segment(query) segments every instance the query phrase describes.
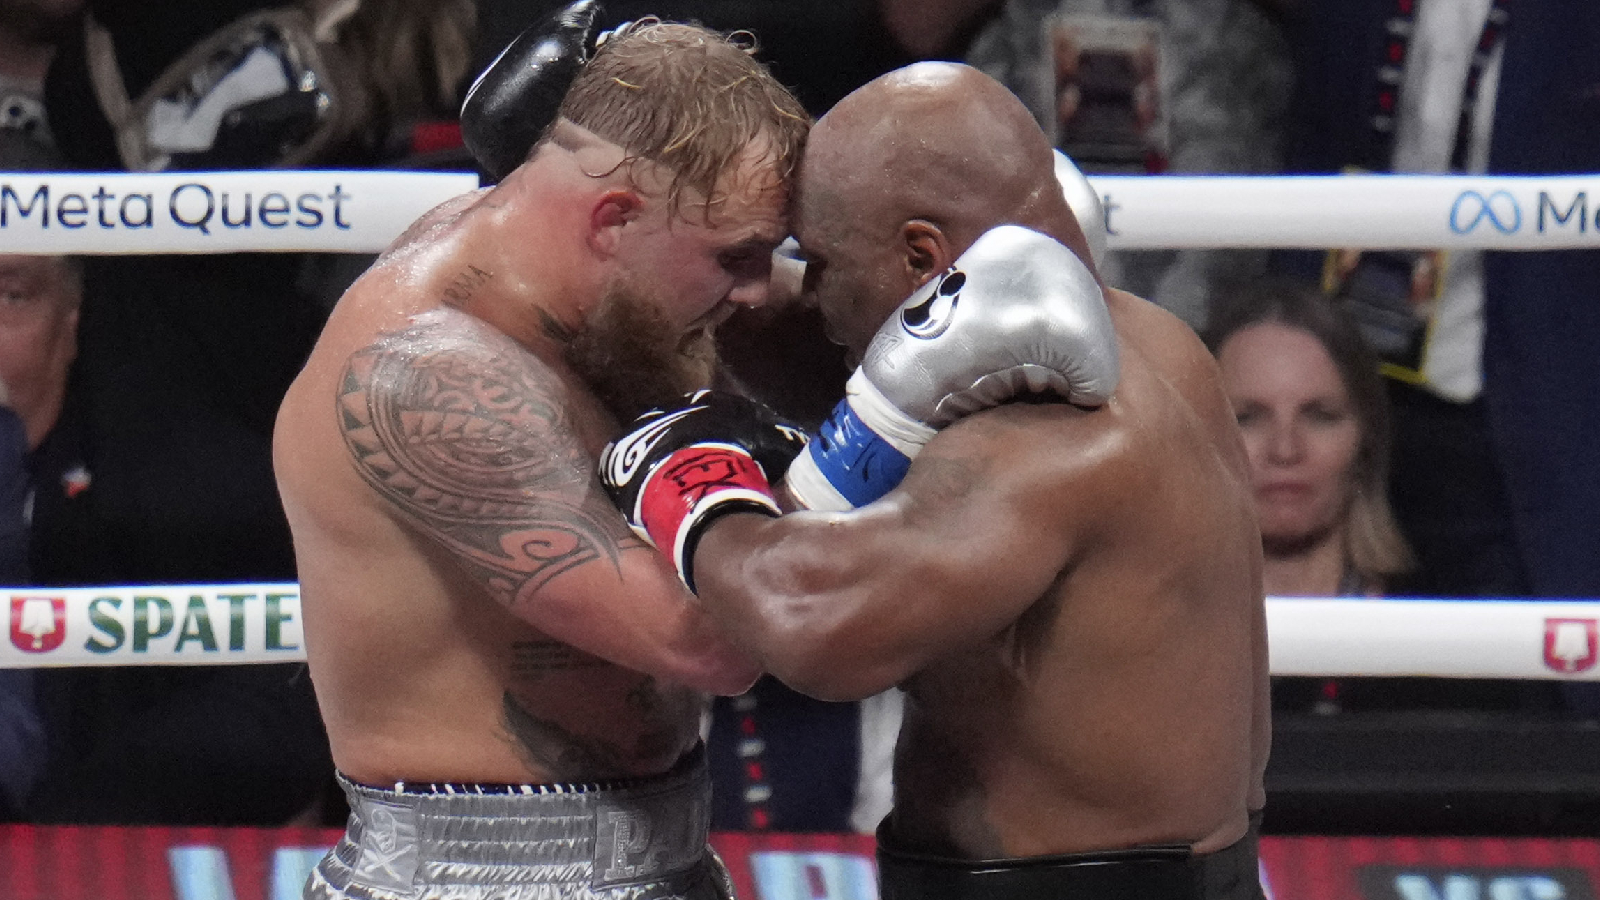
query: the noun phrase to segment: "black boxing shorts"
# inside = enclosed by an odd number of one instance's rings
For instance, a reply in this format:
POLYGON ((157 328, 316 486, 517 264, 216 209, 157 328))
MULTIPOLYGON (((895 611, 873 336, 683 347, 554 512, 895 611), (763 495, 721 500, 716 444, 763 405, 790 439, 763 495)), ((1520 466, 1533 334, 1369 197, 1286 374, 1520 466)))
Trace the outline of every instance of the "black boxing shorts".
POLYGON ((724 900, 733 896, 725 868, 707 842, 709 823, 709 780, 702 750, 663 776, 604 785, 396 785, 391 789, 360 785, 339 777, 352 808, 346 833, 316 867, 304 889, 304 900, 724 900))
POLYGON ((1172 900, 1261 900, 1264 896, 1259 879, 1258 847, 1260 812, 1252 813, 1248 833, 1233 845, 1209 854, 1194 854, 1186 846, 1153 846, 1101 852, 1012 859, 970 860, 905 852, 885 843, 884 828, 879 828, 878 849, 880 900, 1172 900))

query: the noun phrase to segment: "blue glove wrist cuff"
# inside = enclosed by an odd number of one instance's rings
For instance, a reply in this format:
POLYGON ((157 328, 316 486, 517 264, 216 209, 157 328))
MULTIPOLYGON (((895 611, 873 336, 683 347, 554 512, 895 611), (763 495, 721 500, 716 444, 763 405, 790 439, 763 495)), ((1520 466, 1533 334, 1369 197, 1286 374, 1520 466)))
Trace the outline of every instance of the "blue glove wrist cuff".
POLYGON ((811 509, 840 510, 859 507, 882 497, 901 482, 909 469, 911 459, 868 427, 847 398, 839 403, 801 456, 795 460, 786 477, 789 490, 801 504, 811 509))

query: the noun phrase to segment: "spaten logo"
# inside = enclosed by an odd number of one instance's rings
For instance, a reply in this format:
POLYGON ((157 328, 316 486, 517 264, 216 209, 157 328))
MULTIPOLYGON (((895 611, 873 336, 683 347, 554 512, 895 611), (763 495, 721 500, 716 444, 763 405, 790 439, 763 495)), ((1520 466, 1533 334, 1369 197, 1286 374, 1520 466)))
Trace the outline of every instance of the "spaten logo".
POLYGON ((1600 648, 1600 622, 1591 618, 1547 618, 1545 622, 1544 661, 1547 668, 1563 674, 1574 674, 1585 671, 1594 666, 1597 660, 1597 652, 1600 648))
POLYGON ((14 646, 27 653, 45 653, 53 650, 62 645, 65 635, 65 621, 66 617, 65 600, 61 598, 34 596, 12 596, 10 610, 10 637, 14 646))

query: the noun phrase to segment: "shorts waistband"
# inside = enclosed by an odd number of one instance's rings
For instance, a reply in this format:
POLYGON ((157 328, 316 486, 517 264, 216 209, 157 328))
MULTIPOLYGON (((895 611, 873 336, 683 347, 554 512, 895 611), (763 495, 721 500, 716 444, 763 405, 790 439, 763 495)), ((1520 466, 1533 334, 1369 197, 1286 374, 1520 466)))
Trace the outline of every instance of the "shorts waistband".
POLYGON ((664 879, 690 872, 704 858, 709 830, 709 779, 702 751, 698 751, 662 777, 588 785, 396 785, 394 790, 359 784, 338 776, 351 806, 346 832, 318 869, 330 884, 406 896, 419 885, 444 886, 587 884, 594 888, 664 879))
POLYGON ((878 840, 880 900, 1037 900, 1044 898, 1084 898, 1088 900, 1258 900, 1263 896, 1259 880, 1258 842, 1260 815, 1255 813, 1245 836, 1231 846, 1209 854, 1194 854, 1184 845, 1162 845, 1086 853, 1012 859, 971 860, 915 853, 893 848, 880 826, 878 840))

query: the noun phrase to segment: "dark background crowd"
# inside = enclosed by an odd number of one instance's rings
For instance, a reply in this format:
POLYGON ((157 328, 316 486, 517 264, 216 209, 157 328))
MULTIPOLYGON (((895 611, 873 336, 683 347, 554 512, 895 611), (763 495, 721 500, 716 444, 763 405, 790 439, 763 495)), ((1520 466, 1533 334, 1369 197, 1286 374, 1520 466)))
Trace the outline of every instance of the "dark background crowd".
MULTIPOLYGON (((1329 247, 1326 252, 1114 251, 1101 269, 1109 281, 1177 312, 1210 342, 1235 405, 1259 489, 1269 595, 1600 598, 1600 386, 1593 360, 1600 356, 1600 252, 1375 252, 1329 247)), ((611 0, 601 27, 648 14, 753 32, 761 55, 816 116, 869 78, 918 59, 965 60, 1004 82, 1087 173, 1591 173, 1600 168, 1600 8, 1587 0, 1510 4, 1495 0, 611 0)), ((0 584, 55 586, 295 581, 295 565, 269 462, 274 413, 334 301, 371 258, 306 252, 204 256, 0 256, 0 526, 0 584)), ((400 0, 282 4, 253 1, 0 0, 0 171, 133 171, 303 167, 473 170, 453 121, 472 75, 555 3, 400 0), (324 103, 239 80, 254 52, 316 77, 324 103), (236 97, 206 124, 206 98, 236 97)), ((343 812, 309 679, 300 665, 0 670, 0 818, 46 823, 341 824, 343 812)), ((1593 778, 1598 684, 1472 679, 1277 679, 1267 832, 1596 834, 1600 791, 1593 778)), ((719 829, 866 830, 882 794, 883 703, 821 704, 765 679, 744 696, 716 700, 708 726, 719 829)), ((816 423, 842 393, 846 370, 811 309, 741 312, 719 338, 726 365, 746 389, 801 423, 816 423)))

